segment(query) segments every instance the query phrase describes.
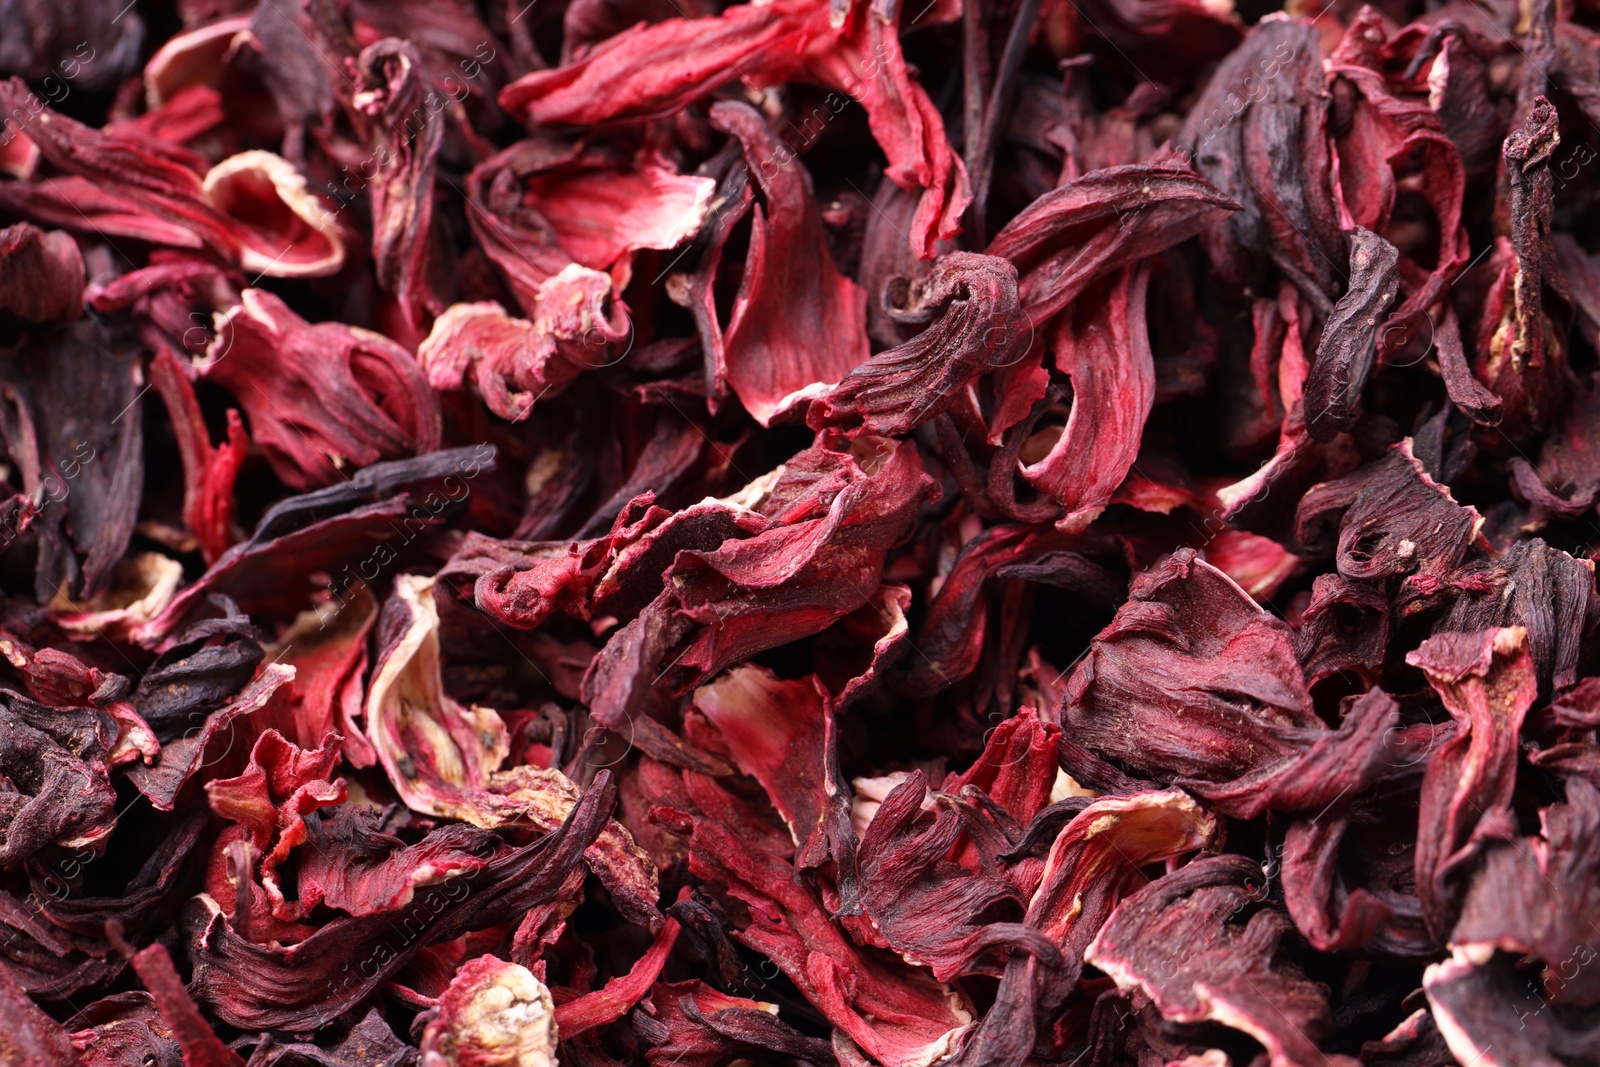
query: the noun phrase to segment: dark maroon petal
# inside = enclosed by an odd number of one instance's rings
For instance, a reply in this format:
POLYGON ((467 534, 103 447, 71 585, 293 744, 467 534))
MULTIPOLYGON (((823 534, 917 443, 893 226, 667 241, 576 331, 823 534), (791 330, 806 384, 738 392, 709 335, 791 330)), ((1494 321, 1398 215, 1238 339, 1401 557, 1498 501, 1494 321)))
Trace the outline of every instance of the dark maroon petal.
MULTIPOLYGON (((243 270, 276 277, 320 276, 336 272, 345 260, 344 234, 321 200, 307 190, 304 176, 283 158, 258 149, 232 156, 201 174, 205 158, 126 129, 110 136, 40 105, 20 79, 0 84, 0 101, 7 113, 36 116, 26 127, 44 158, 64 172, 86 180, 87 186, 103 185, 114 203, 125 205, 119 213, 145 217, 132 232, 178 247, 206 247, 243 270)), ((72 201, 48 179, 41 194, 66 206, 72 201)), ((71 227, 93 226, 89 216, 72 212, 71 227)))
POLYGON ((1535 538, 1519 542, 1497 560, 1461 571, 1451 580, 1460 589, 1440 625, 1441 630, 1470 631, 1499 626, 1524 627, 1542 692, 1565 689, 1576 683, 1582 649, 1600 618, 1600 604, 1595 595, 1593 561, 1576 558, 1535 538))
POLYGON ((1349 828, 1348 811, 1324 809, 1295 822, 1285 836, 1280 867, 1285 906, 1300 932, 1321 951, 1356 951, 1369 943, 1380 925, 1394 915, 1392 909, 1380 898, 1362 888, 1345 887, 1339 873, 1340 844, 1349 828))
POLYGON ((85 708, 64 712, 41 705, 16 693, 2 693, 4 706, 0 708, 0 805, 0 819, 4 822, 0 853, 0 867, 10 868, 52 844, 78 850, 102 848, 114 825, 115 797, 105 760, 118 734, 111 715, 85 708))
POLYGON ((945 859, 962 833, 962 818, 955 808, 943 806, 932 820, 920 817, 927 783, 918 771, 894 789, 871 818, 857 852, 863 912, 901 957, 929 969, 941 981, 988 970, 980 957, 1000 949, 999 959, 1016 950, 1044 956, 1052 965, 1060 960, 1054 944, 1037 930, 1021 923, 1022 895, 993 869, 973 872, 945 859))
POLYGON ((1465 946, 1455 949, 1450 959, 1428 967, 1423 980, 1433 1015, 1455 1061, 1477 1062, 1494 1067, 1528 1064, 1558 1064, 1580 1061, 1592 1039, 1592 1012, 1565 1013, 1553 1009, 1531 991, 1509 957, 1496 954, 1484 958, 1484 953, 1465 946))
POLYGON ((1061 317, 1051 343, 1059 369, 1070 379, 1073 393, 1071 413, 1052 441, 1050 431, 1041 431, 1039 446, 1049 445, 1046 456, 1022 467, 1023 477, 1063 511, 1056 528, 1069 532, 1080 530, 1098 517, 1128 473, 1138 454, 1139 442, 1154 399, 1155 379, 1145 317, 1148 270, 1128 267, 1085 294, 1084 304, 1061 317))
POLYGON ((1309 432, 1317 441, 1329 441, 1355 424, 1359 399, 1375 363, 1380 321, 1398 292, 1398 249, 1378 235, 1358 227, 1351 234, 1349 287, 1329 314, 1305 390, 1305 418, 1309 432))
POLYGON ((429 286, 430 248, 432 244, 433 192, 436 157, 443 140, 445 123, 434 118, 445 102, 425 85, 421 57, 415 46, 391 37, 364 48, 358 60, 362 89, 358 96, 366 128, 365 139, 378 165, 374 180, 366 186, 374 217, 373 260, 378 282, 393 294, 413 328, 420 325, 425 315, 443 309, 429 286))
POLYGON ((1344 796, 1357 794, 1384 774, 1391 756, 1387 741, 1398 724, 1398 704, 1380 689, 1374 688, 1346 705, 1339 728, 1309 741, 1299 753, 1263 765, 1231 783, 1195 785, 1194 790, 1219 809, 1237 818, 1254 818, 1269 809, 1281 811, 1324 811, 1344 796))
POLYGON ((250 1059, 251 1067, 379 1067, 407 1067, 414 1058, 416 1050, 397 1037, 376 1009, 370 1009, 333 1048, 302 1041, 282 1040, 263 1033, 250 1059))
POLYGON ((73 0, 67 3, 20 3, 12 10, 9 39, 0 59, 0 73, 42 82, 46 93, 60 99, 70 90, 101 91, 137 71, 141 47, 148 29, 139 12, 125 12, 112 0, 73 0))
POLYGON ((1441 941, 1447 936, 1459 906, 1460 889, 1457 883, 1461 866, 1475 858, 1481 838, 1502 836, 1512 827, 1510 807, 1516 774, 1518 732, 1538 689, 1526 631, 1518 627, 1436 634, 1407 656, 1407 662, 1423 670, 1459 729, 1428 758, 1423 784, 1416 853, 1417 890, 1430 931, 1441 941))
POLYGON ((520 848, 501 851, 487 866, 429 886, 419 886, 410 903, 394 912, 336 920, 318 928, 311 936, 291 946, 253 944, 234 930, 222 909, 208 897, 195 898, 186 915, 189 953, 195 968, 190 990, 225 1022, 248 1029, 314 1027, 365 1000, 379 984, 425 947, 509 920, 561 891, 582 852, 603 827, 616 794, 604 774, 558 830, 520 848))
POLYGON ((1597 951, 1593 918, 1600 907, 1600 788, 1579 776, 1566 779, 1567 800, 1542 809, 1538 836, 1489 842, 1465 895, 1450 943, 1485 953, 1495 950, 1540 959, 1544 964, 1539 994, 1553 1004, 1593 1009, 1600 1001, 1600 978, 1590 965, 1597 951))
POLYGON ((1173 145, 1183 159, 1190 160, 1198 173, 1243 209, 1206 230, 1202 238, 1211 260, 1226 280, 1237 285, 1249 285, 1267 263, 1275 264, 1319 302, 1331 299, 1334 279, 1346 259, 1333 192, 1333 171, 1325 143, 1328 108, 1321 44, 1314 24, 1289 19, 1262 21, 1220 65, 1190 111, 1173 145))
POLYGON ((102 997, 68 1020, 66 1025, 84 1067, 182 1067, 182 1050, 149 994, 143 990, 102 997))
POLYGON ((68 234, 58 231, 43 231, 27 222, 0 230, 0 311, 37 323, 78 318, 82 311, 84 272, 82 258, 76 242, 68 234))
POLYGON ((1378 343, 1386 360, 1401 350, 1425 346, 1434 307, 1450 285, 1459 280, 1470 259, 1464 219, 1464 167, 1460 152, 1442 127, 1443 117, 1419 98, 1402 90, 1379 72, 1375 54, 1382 47, 1394 48, 1376 11, 1357 14, 1327 64, 1328 90, 1333 99, 1327 125, 1330 147, 1338 153, 1337 192, 1341 213, 1357 226, 1374 232, 1402 249, 1399 265, 1401 299, 1380 332, 1378 343), (1402 218, 1423 219, 1436 237, 1436 248, 1418 244, 1405 229, 1402 218), (1415 188, 1412 204, 1402 209, 1400 189, 1415 188))
POLYGON ((1295 635, 1302 667, 1306 670, 1306 683, 1311 686, 1348 670, 1369 684, 1376 680, 1389 644, 1389 598, 1364 582, 1353 582, 1340 574, 1319 574, 1312 587, 1312 597, 1295 635))
POLYGON ((1091 283, 1117 269, 1171 248, 1239 207, 1188 169, 1140 165, 1108 168, 1070 181, 1035 201, 994 237, 986 253, 1011 260, 1018 269, 1022 305, 1036 323, 1049 319, 1079 296, 1091 283))
POLYGON ((243 1067, 244 1060, 220 1040, 201 1015, 176 971, 166 948, 160 945, 152 945, 133 955, 132 963, 141 981, 153 996, 163 1017, 182 1048, 185 1067, 243 1067))
POLYGON ((35 499, 39 514, 32 523, 38 546, 34 588, 40 602, 49 602, 60 591, 64 600, 89 599, 105 591, 115 565, 127 549, 138 515, 144 480, 143 422, 136 357, 127 343, 92 320, 81 320, 42 335, 25 338, 9 362, 7 392, 14 398, 0 415, 0 427, 8 452, 18 467, 23 489, 35 499))
MULTIPOLYGON (((258 675, 216 710, 204 716, 200 724, 191 726, 183 736, 164 745, 153 765, 134 764, 128 771, 128 778, 157 810, 172 811, 180 800, 191 800, 198 785, 197 775, 209 767, 242 768, 248 755, 247 745, 259 730, 251 730, 252 722, 274 697, 275 693, 292 679, 292 669, 268 663, 258 675)), ((185 720, 191 722, 199 715, 190 714, 185 720)))
POLYGON ((1037 888, 1028 907, 1026 922, 1046 935, 1060 948, 1064 962, 1058 973, 1045 968, 1039 986, 1046 1007, 1058 1005, 1075 984, 1084 962, 1094 962, 1085 952, 1123 900, 1147 882, 1142 869, 1158 862, 1173 862, 1214 842, 1219 828, 1218 820, 1181 791, 1172 790, 1098 799, 1076 815, 1051 845, 1037 888))
POLYGON ((4 1046, 8 1062, 24 1067, 54 1067, 75 1062, 77 1058, 72 1042, 64 1028, 35 1005, 9 968, 0 962, 0 1023, 5 1029, 4 1046))
POLYGON ((993 579, 1029 578, 1079 591, 1097 600, 1111 600, 1121 595, 1120 584, 1102 568, 1071 548, 1082 547, 1080 538, 1054 530, 1041 531, 1018 524, 1003 524, 989 527, 965 544, 942 582, 915 640, 921 654, 907 661, 908 690, 920 693, 937 691, 966 678, 978 665, 992 614, 982 595, 993 579))
POLYGON ((814 403, 807 419, 812 428, 839 427, 854 433, 901 437, 951 406, 976 377, 1021 361, 1033 339, 1033 330, 1021 313, 1017 299, 1015 269, 1001 258, 954 252, 940 259, 930 272, 910 283, 905 314, 939 317, 926 330, 904 344, 866 359, 864 350, 859 365, 814 403))
POLYGON ((1501 418, 1501 400, 1473 375, 1463 343, 1459 322, 1453 308, 1447 308, 1443 316, 1434 327, 1432 333, 1442 378, 1451 402, 1476 422, 1488 426, 1498 425, 1501 418))
POLYGON ((1280 760, 1293 758, 1327 731, 1314 714, 1286 624, 1260 607, 1224 574, 1197 558, 1192 550, 1181 550, 1135 580, 1129 600, 1110 627, 1100 633, 1072 677, 1063 716, 1073 740, 1159 781, 1181 779, 1204 792, 1208 785, 1222 786, 1280 760))
POLYGON ((840 1030, 887 1067, 907 1067, 936 1061, 954 1049, 974 1020, 964 994, 935 980, 924 970, 892 959, 862 954, 832 922, 812 890, 798 883, 791 866, 779 857, 747 847, 725 827, 712 820, 671 813, 672 825, 690 837, 691 868, 698 876, 719 881, 760 920, 733 933, 740 942, 770 958, 840 1030))
POLYGON ((1355 1067, 1352 1057, 1323 1053, 1315 1043, 1332 1022, 1325 988, 1307 979, 1292 963, 1275 960, 1280 940, 1290 927, 1287 919, 1273 910, 1262 910, 1237 923, 1231 921, 1254 902, 1249 883, 1261 875, 1251 862, 1237 857, 1217 857, 1198 860, 1152 883, 1123 903, 1086 951, 1086 960, 1112 977, 1120 987, 1147 995, 1166 1020, 1176 1023, 1216 1022, 1246 1032, 1264 1045, 1273 1067, 1300 1065, 1355 1067))
POLYGON ((156 659, 143 676, 131 699, 147 721, 169 740, 186 727, 200 726, 206 715, 232 699, 254 676, 264 656, 259 633, 247 617, 228 601, 212 602, 223 611, 220 618, 204 619, 177 636, 177 643, 156 659))
POLYGON ((430 528, 442 522, 449 508, 467 497, 472 479, 494 466, 495 453, 491 445, 483 444, 373 465, 334 486, 282 500, 264 514, 250 538, 230 548, 201 578, 185 589, 155 617, 134 628, 132 639, 165 652, 181 640, 181 627, 199 613, 213 595, 222 594, 245 611, 292 619, 302 610, 311 591, 331 578, 340 597, 355 597, 354 584, 374 579, 397 559, 401 550, 430 528))
POLYGON ((1338 520, 1336 562, 1340 575, 1353 580, 1375 581, 1416 574, 1410 581, 1423 590, 1460 564, 1469 548, 1479 541, 1482 519, 1474 508, 1459 506, 1447 487, 1438 483, 1423 470, 1407 442, 1400 443, 1380 460, 1345 478, 1315 486, 1301 500, 1296 518, 1296 537, 1308 550, 1324 549, 1330 539, 1323 529, 1338 520))

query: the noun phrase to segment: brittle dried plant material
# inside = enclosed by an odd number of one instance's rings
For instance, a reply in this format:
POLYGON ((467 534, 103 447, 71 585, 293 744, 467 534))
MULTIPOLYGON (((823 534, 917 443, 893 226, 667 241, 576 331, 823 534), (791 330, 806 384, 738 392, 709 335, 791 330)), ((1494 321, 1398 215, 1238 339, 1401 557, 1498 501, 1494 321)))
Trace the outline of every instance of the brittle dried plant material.
POLYGON ((1219 66, 1189 112, 1173 146, 1208 182, 1243 208, 1203 232, 1202 240, 1214 265, 1231 285, 1250 286, 1276 266, 1315 300, 1330 301, 1346 257, 1333 190, 1333 168, 1326 146, 1329 104, 1321 45, 1315 25, 1295 18, 1265 18, 1219 66))
POLYGON ((388 37, 363 50, 358 61, 363 89, 354 97, 355 110, 366 119, 366 141, 380 165, 375 181, 368 186, 374 219, 373 258, 377 281, 393 294, 411 326, 418 327, 425 315, 443 310, 429 286, 430 249, 433 239, 433 194, 437 156, 444 137, 444 122, 427 120, 423 107, 426 94, 421 57, 413 44, 388 37), (417 123, 418 112, 424 113, 424 121, 417 123))
POLYGON ((1024 952, 1058 963, 1056 948, 1038 930, 1019 922, 1024 896, 1006 880, 996 864, 977 862, 978 870, 964 869, 947 861, 965 827, 961 810, 952 804, 938 805, 931 820, 921 816, 926 784, 920 772, 913 772, 885 798, 863 833, 858 852, 863 910, 891 947, 909 961, 927 967, 940 980, 991 970, 995 964, 982 959, 1024 952), (984 923, 979 917, 986 914, 997 917, 984 923))
POLYGON ((0 95, 0 1054, 51 1067, 636 1066, 1015 1067, 1057 1065, 1591 1064, 1594 1052, 1600 689, 1592 436, 1600 274, 1591 241, 1600 74, 1587 5, 1224 6, 1210 3, 575 0, 561 9, 477 0, 196 0, 122 10, 21 1, 0 41, 0 95))
POLYGON ((84 269, 80 250, 69 234, 59 231, 44 231, 26 222, 0 230, 0 311, 34 323, 75 319, 82 313, 84 269))
POLYGON ((75 1015, 63 1024, 70 1036, 74 1050, 85 1067, 122 1067, 126 1064, 144 1062, 164 1067, 175 1067, 182 1063, 182 1050, 148 992, 136 991, 102 998, 75 1015))
POLYGON ((15 866, 49 845, 75 850, 98 845, 110 834, 115 801, 107 764, 118 730, 110 714, 90 708, 55 710, 15 693, 1 691, 4 742, 0 744, 0 771, 4 776, 0 815, 4 820, 0 865, 15 866))
POLYGON ((1201 859, 1147 885, 1118 910, 1086 951, 1086 960, 1109 974, 1121 988, 1141 991, 1173 1023, 1213 1021, 1245 1031, 1265 1046, 1271 1064, 1352 1067, 1357 1059, 1322 1052, 1313 1041, 1328 1030, 1332 1020, 1325 988, 1307 979, 1292 963, 1277 960, 1279 942, 1291 925, 1283 915, 1266 907, 1236 925, 1232 920, 1253 903, 1249 883, 1261 874, 1248 860, 1232 856, 1201 859))
POLYGON ((521 847, 509 847, 485 830, 474 843, 492 858, 486 866, 422 885, 403 906, 383 912, 335 918, 292 945, 253 942, 241 932, 220 903, 205 894, 191 901, 185 916, 189 955, 196 969, 190 986, 198 1000, 236 1027, 289 1029, 322 1023, 331 1008, 336 1014, 364 1000, 376 987, 424 948, 505 922, 562 892, 570 892, 570 873, 605 822, 616 796, 604 774, 558 830, 521 847), (305 981, 311 973, 319 976, 315 983, 305 981))
MULTIPOLYGON (((173 247, 206 248, 244 270, 274 277, 320 276, 335 273, 345 261, 344 233, 322 201, 307 189, 305 178, 287 161, 267 151, 255 150, 231 156, 202 173, 194 168, 204 157, 125 130, 108 135, 50 109, 29 107, 32 94, 18 78, 0 84, 0 100, 7 114, 38 115, 27 126, 28 136, 51 165, 103 188, 126 206, 125 213, 147 216, 158 229, 147 235, 173 247)), ((44 179, 40 195, 51 196, 53 179, 44 179)), ((89 218, 78 213, 71 227, 82 228, 89 218)), ((16 183, 26 189, 35 183, 16 183)))
POLYGON ((7 401, 0 413, 0 430, 10 457, 19 469, 23 492, 57 506, 40 508, 31 525, 36 543, 35 586, 37 598, 47 602, 61 592, 69 598, 90 598, 103 590, 134 532, 144 480, 144 440, 139 395, 140 362, 126 339, 90 319, 81 319, 41 335, 31 335, 1 359, 0 384, 7 401))
POLYGON ((1554 206, 1554 181, 1549 164, 1560 142, 1557 110, 1542 96, 1536 98, 1521 127, 1506 139, 1503 154, 1509 187, 1510 241, 1512 254, 1483 309, 1475 374, 1500 397, 1504 406, 1504 433, 1520 439, 1555 413, 1566 387, 1568 359, 1565 348, 1563 317, 1571 300, 1551 242, 1554 206))
POLYGON ((719 393, 724 382, 763 426, 835 384, 870 355, 865 330, 865 292, 835 267, 808 174, 797 161, 780 162, 780 143, 755 109, 724 101, 712 108, 713 125, 736 136, 743 146, 747 166, 763 195, 753 209, 749 251, 723 344, 722 362, 711 367, 712 385, 719 393))
POLYGON ((228 411, 227 441, 214 447, 200 406, 177 358, 170 350, 162 350, 152 359, 149 371, 152 383, 164 401, 177 439, 185 476, 183 513, 185 522, 192 531, 208 564, 215 563, 236 540, 233 526, 234 484, 247 455, 249 440, 237 410, 228 411))
POLYGON ((1433 480, 1417 460, 1408 440, 1393 447, 1379 460, 1346 477, 1315 486, 1301 498, 1296 518, 1296 538, 1308 551, 1327 550, 1328 535, 1337 520, 1337 539, 1334 556, 1338 574, 1355 581, 1381 582, 1399 578, 1408 585, 1425 590, 1459 567, 1472 547, 1481 547, 1482 518, 1474 508, 1457 504, 1448 487, 1433 480))
POLYGON ((1064 974, 1050 975, 1043 984, 1048 1000, 1058 1003, 1076 982, 1090 943, 1123 900, 1145 881, 1140 869, 1161 861, 1175 861, 1214 842, 1218 829, 1217 820, 1179 790, 1097 799, 1075 815, 1052 844, 1028 911, 1026 923, 1046 934, 1063 952, 1064 974))
POLYGON ((1023 477, 1062 509, 1055 526, 1066 532, 1077 532, 1093 521, 1102 511, 1135 462, 1145 422, 1155 398, 1155 373, 1145 320, 1149 270, 1130 266, 1085 294, 1085 304, 1062 316, 1051 343, 1057 366, 1072 382, 1073 406, 1065 424, 1051 442, 1048 430, 1039 434, 1050 450, 1041 458, 1022 467, 1023 477))
POLYGON ((842 1031, 886 1067, 927 1067, 951 1053, 974 1022, 966 998, 948 985, 935 981, 924 969, 857 950, 841 929, 832 923, 813 891, 797 883, 791 866, 781 858, 747 845, 714 818, 696 818, 662 811, 658 816, 690 840, 691 869, 700 876, 717 881, 764 921, 735 932, 736 939, 772 959, 842 1031))
POLYGON ((1177 161, 1106 168, 1066 183, 1035 201, 995 236, 986 253, 1009 260, 1017 267, 1022 303, 1036 324, 1045 322, 1070 304, 1096 279, 1172 247, 1239 210, 1239 205, 1177 161))
POLYGON ((815 81, 858 99, 890 164, 885 175, 902 188, 922 190, 909 239, 919 256, 933 258, 937 240, 954 237, 970 199, 966 170, 948 143, 938 110, 908 68, 897 33, 899 7, 869 10, 867 5, 837 6, 817 0, 786 0, 777 4, 737 4, 712 19, 669 19, 651 26, 634 25, 560 69, 529 74, 503 89, 499 101, 512 115, 542 123, 594 124, 620 118, 644 118, 676 111, 737 78, 783 81, 795 78, 815 81))
POLYGON ((1399 41, 1387 40, 1382 18, 1376 11, 1364 10, 1354 17, 1328 60, 1329 90, 1334 102, 1328 118, 1332 149, 1338 161, 1336 190, 1342 215, 1356 226, 1391 236, 1403 252, 1399 262, 1402 296, 1379 340, 1385 359, 1428 324, 1430 311, 1470 262, 1463 219, 1465 193, 1462 154, 1444 130, 1438 110, 1386 76, 1383 54, 1398 50, 1399 41))
POLYGON ((556 1013, 549 990, 525 968, 486 955, 464 964, 441 999, 438 1015, 426 1024, 421 1045, 423 1064, 469 1063, 503 1064, 507 1067, 553 1067, 558 1062, 556 1013))
POLYGON ((1594 583, 1593 560, 1576 558, 1535 538, 1518 542, 1499 558, 1464 569, 1454 578, 1457 592, 1439 628, 1443 631, 1473 631, 1502 625, 1525 628, 1528 648, 1537 672, 1541 693, 1566 690, 1578 681, 1577 666, 1600 618, 1594 583))
POLYGON ((1600 787, 1580 776, 1565 778, 1566 800, 1541 809, 1539 834, 1517 840, 1487 843, 1481 871, 1466 894, 1451 937, 1454 944, 1489 947, 1534 957, 1543 962, 1542 994, 1554 1004, 1592 1009, 1600 998, 1595 969, 1588 966, 1597 952, 1591 917, 1596 905, 1600 819, 1600 787), (1527 864, 1526 855, 1539 856, 1538 865, 1527 864))
POLYGON ((356 594, 352 584, 375 579, 398 560, 400 551, 446 519, 468 496, 471 481, 497 461, 492 445, 484 443, 405 459, 377 463, 334 485, 283 499, 266 512, 249 538, 235 545, 155 616, 132 629, 132 640, 163 652, 179 641, 180 628, 200 614, 218 593, 246 612, 268 612, 289 620, 296 616, 317 589, 338 594, 340 605, 356 594))
POLYGON ((825 443, 791 458, 778 478, 765 488, 757 513, 766 520, 752 537, 731 537, 711 550, 686 549, 677 555, 662 593, 621 631, 593 661, 584 680, 584 693, 599 722, 615 729, 644 722, 633 716, 659 694, 661 683, 684 692, 737 661, 792 640, 813 636, 869 602, 889 551, 907 536, 920 506, 936 490, 912 444, 865 437, 838 451, 825 443))
POLYGON ((1062 716, 1078 743, 1113 758, 1135 772, 1175 780, 1206 794, 1275 760, 1299 754, 1309 738, 1327 729, 1314 713, 1286 623, 1258 605, 1226 576, 1185 548, 1136 580, 1128 601, 1110 627, 1101 632, 1070 680, 1062 716))
POLYGON ((1349 288, 1331 310, 1306 384, 1305 415, 1308 429, 1315 440, 1326 441, 1354 426, 1358 401, 1377 357, 1378 331, 1384 315, 1397 294, 1399 250, 1376 234, 1358 227, 1351 236, 1349 288))
POLYGON ((1509 820, 1517 763, 1516 737, 1537 692, 1537 682, 1524 628, 1516 627, 1436 634, 1406 658, 1425 672, 1459 729, 1429 759, 1423 782, 1416 852, 1416 884, 1429 927, 1438 938, 1452 927, 1459 905, 1458 871, 1472 860, 1483 836, 1499 833, 1509 820))
POLYGON ((252 441, 267 455, 281 481, 295 490, 310 490, 339 480, 344 466, 365 467, 382 460, 435 451, 440 441, 439 403, 412 354, 385 336, 339 323, 307 323, 278 298, 262 289, 245 289, 240 303, 220 318, 200 376, 230 390, 250 419, 252 441))
MULTIPOLYGON (((438 634, 440 624, 431 580, 403 574, 376 627, 377 652, 364 711, 364 725, 369 742, 398 794, 414 811, 459 819, 487 829, 526 822, 549 832, 560 826, 579 802, 580 790, 556 769, 523 766, 500 770, 510 750, 505 723, 492 708, 459 705, 443 691, 438 634)), ((601 879, 612 889, 619 906, 632 915, 653 922, 658 889, 656 871, 621 825, 610 823, 589 859, 601 879)))
POLYGON ((0 962, 0 996, 3 1000, 3 1018, 5 1029, 4 1047, 8 1059, 21 1067, 44 1067, 48 1064, 71 1063, 76 1057, 76 1052, 65 1030, 30 1000, 25 990, 4 964, 0 962))

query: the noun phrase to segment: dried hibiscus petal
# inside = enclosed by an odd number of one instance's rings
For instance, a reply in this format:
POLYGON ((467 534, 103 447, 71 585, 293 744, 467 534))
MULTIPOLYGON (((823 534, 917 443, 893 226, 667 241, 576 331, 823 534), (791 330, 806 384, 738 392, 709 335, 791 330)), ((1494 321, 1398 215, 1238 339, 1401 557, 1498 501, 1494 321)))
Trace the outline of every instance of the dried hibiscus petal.
POLYGON ((776 166, 780 145, 756 111, 730 102, 713 108, 713 123, 735 135, 743 146, 747 163, 765 199, 753 209, 749 253, 722 346, 721 363, 711 368, 712 383, 719 391, 724 380, 759 424, 766 425, 792 407, 836 384, 869 355, 864 329, 865 292, 835 268, 809 181, 800 165, 776 166))
POLYGON ((1190 550, 1182 550, 1136 580, 1130 599, 1111 626, 1101 633, 1070 681, 1062 718, 1074 728, 1076 742, 1110 755, 1135 771, 1177 780, 1206 795, 1276 760, 1294 757, 1327 730, 1313 712, 1287 626, 1190 550))
POLYGON ((561 891, 581 853, 602 826, 615 795, 604 780, 587 795, 560 829, 520 848, 501 849, 489 865, 419 888, 409 903, 391 912, 335 919, 293 945, 253 943, 236 930, 218 903, 206 895, 192 901, 185 918, 195 973, 191 986, 196 996, 222 1018, 241 1027, 282 1028, 317 1024, 331 1007, 338 1013, 362 1001, 386 978, 424 948, 505 921, 561 891), (320 976, 317 987, 304 982, 308 972, 320 976))
POLYGON ((0 230, 0 310, 35 323, 77 318, 82 310, 83 261, 78 247, 69 234, 58 231, 43 231, 26 222, 0 230))
POLYGON ((1470 859, 1482 835, 1497 835, 1508 829, 1516 760, 1516 737, 1536 692, 1536 680, 1524 630, 1519 627, 1436 634, 1406 658, 1424 671, 1459 728, 1429 760, 1423 783, 1416 852, 1417 890, 1430 928, 1439 938, 1451 927, 1458 891, 1451 887, 1454 871, 1470 859))
POLYGON ((852 432, 887 436, 904 435, 953 404, 978 376, 1012 365, 1026 355, 1033 334, 1019 310, 1014 267, 1000 258, 955 252, 940 259, 929 273, 913 282, 907 298, 923 316, 944 308, 936 323, 905 344, 864 360, 817 400, 807 418, 814 430, 828 426, 849 427, 852 432))
POLYGON ((1352 1057, 1324 1053, 1312 1042, 1331 1022, 1325 990, 1302 975, 1292 964, 1275 960, 1279 943, 1289 924, 1282 915, 1271 910, 1258 911, 1240 926, 1229 922, 1252 902, 1247 882, 1260 874, 1249 862, 1234 856, 1199 860, 1145 887, 1121 907, 1085 952, 1088 961, 1108 973, 1122 988, 1140 991, 1169 1021, 1190 1024, 1211 1020, 1245 1031, 1263 1044, 1273 1065, 1355 1065, 1352 1057))
POLYGON ((918 1067, 1593 1064, 1600 991, 1600 593, 1595 589, 1600 262, 1593 236, 1600 84, 1594 4, 1221 4, 1198 0, 576 0, 552 7, 484 0, 180 0, 167 4, 11 1, 0 26, 0 1062, 93 1067, 623 1067, 918 1067))
POLYGON ((285 484, 302 491, 331 483, 345 466, 365 467, 377 461, 434 451, 440 439, 438 401, 410 353, 383 336, 339 324, 306 322, 274 295, 259 289, 246 289, 239 304, 220 317, 213 342, 199 370, 201 377, 229 389, 249 416, 253 441, 262 448, 285 484))

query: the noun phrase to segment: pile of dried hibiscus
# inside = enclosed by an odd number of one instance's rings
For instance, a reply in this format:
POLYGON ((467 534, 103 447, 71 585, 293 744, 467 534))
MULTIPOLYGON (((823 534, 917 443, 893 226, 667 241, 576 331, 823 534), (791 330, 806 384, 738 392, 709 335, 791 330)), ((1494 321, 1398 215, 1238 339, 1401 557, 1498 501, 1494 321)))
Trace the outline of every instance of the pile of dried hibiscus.
POLYGON ((0 1061, 7 1067, 722 1067, 1046 1067, 1539 1067, 1600 1064, 1600 524, 1600 2, 1225 0, 11 0, 0 9, 0 1061))

